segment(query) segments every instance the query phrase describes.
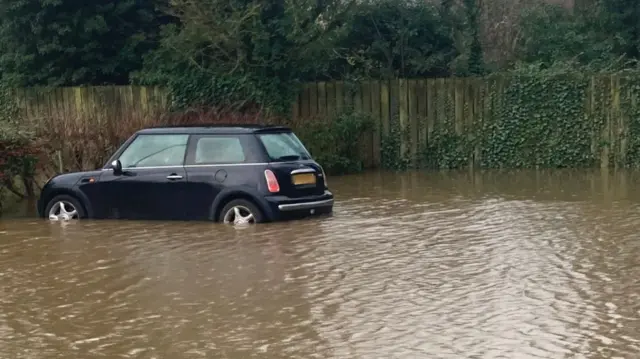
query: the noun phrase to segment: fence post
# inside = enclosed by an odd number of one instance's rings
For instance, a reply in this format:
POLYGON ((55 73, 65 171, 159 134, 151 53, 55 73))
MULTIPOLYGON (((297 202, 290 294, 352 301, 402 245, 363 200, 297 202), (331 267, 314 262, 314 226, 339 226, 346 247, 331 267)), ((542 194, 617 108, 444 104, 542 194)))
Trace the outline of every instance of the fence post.
POLYGON ((57 150, 58 167, 58 171, 59 173, 63 173, 63 165, 62 156, 62 152, 61 150, 57 150))

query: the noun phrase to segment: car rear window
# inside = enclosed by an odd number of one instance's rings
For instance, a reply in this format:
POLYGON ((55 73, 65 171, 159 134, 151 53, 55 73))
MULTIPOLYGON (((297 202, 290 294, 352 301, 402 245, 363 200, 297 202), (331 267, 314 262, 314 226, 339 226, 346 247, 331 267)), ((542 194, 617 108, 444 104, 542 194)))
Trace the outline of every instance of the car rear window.
POLYGON ((281 161, 304 160, 310 159, 311 157, 309 153, 303 144, 293 132, 284 132, 280 133, 275 133, 259 134, 258 136, 265 148, 271 160, 276 162, 281 161))
POLYGON ((227 136, 207 136, 205 137, 201 137, 197 140, 194 163, 197 164, 210 164, 233 163, 241 163, 245 162, 245 156, 242 144, 239 137, 227 136))

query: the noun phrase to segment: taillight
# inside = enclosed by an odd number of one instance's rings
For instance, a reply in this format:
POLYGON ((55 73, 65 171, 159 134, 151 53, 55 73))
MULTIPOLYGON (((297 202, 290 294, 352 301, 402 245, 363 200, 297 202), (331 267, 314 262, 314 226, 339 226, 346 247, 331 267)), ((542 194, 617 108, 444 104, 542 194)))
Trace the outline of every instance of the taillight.
POLYGON ((267 169, 264 173, 267 184, 268 190, 272 193, 276 193, 280 191, 280 187, 276 177, 275 175, 271 170, 267 169))

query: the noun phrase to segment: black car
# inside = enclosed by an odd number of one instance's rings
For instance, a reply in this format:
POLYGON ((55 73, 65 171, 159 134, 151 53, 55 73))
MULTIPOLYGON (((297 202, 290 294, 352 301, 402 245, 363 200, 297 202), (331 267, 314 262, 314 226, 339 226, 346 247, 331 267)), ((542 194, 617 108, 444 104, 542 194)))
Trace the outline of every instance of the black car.
POLYGON ((274 126, 218 126, 150 128, 138 131, 117 150, 101 170, 63 174, 51 178, 43 188, 37 206, 40 217, 53 220, 93 218, 98 219, 175 220, 206 220, 237 224, 244 223, 255 223, 333 213, 333 194, 328 190, 326 176, 321 166, 315 162, 296 135, 288 127, 274 126))

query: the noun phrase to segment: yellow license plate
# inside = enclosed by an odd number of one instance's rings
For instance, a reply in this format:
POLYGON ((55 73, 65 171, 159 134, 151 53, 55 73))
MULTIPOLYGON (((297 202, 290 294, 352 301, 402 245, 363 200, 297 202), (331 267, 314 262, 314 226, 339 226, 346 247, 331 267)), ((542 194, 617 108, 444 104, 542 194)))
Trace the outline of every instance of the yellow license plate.
POLYGON ((299 174, 293 175, 293 184, 296 185, 311 185, 316 183, 316 178, 315 174, 311 173, 306 173, 302 174, 299 174))

